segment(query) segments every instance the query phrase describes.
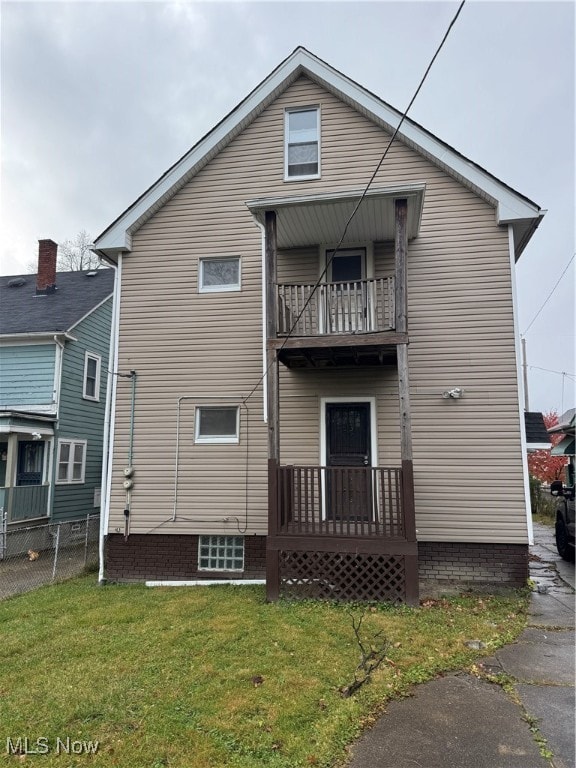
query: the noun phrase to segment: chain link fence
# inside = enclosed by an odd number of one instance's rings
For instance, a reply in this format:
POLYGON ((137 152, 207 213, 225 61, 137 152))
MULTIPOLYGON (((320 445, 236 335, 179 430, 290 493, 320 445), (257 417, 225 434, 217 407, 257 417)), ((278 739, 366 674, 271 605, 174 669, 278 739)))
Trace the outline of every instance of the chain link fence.
POLYGON ((0 599, 31 590, 43 585, 65 580, 81 574, 96 567, 98 563, 99 517, 95 515, 71 521, 15 528, 8 528, 4 514, 0 511, 0 599))

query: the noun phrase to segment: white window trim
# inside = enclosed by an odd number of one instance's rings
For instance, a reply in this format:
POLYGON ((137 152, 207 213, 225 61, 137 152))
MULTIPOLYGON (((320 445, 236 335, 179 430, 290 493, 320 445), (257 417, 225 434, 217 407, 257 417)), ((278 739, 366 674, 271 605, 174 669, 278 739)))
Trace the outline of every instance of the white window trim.
POLYGON ((241 285, 242 271, 241 258, 239 255, 229 255, 225 256, 200 257, 199 261, 198 274, 198 293, 211 293, 228 292, 241 291, 241 285), (207 286, 203 286, 204 274, 204 263, 210 261, 224 261, 226 260, 236 260, 238 263, 238 282, 233 284, 227 284, 207 286))
POLYGON ((321 112, 320 105, 309 105, 307 106, 286 108, 284 118, 284 182, 290 182, 312 180, 321 178, 321 112), (317 133, 318 155, 318 170, 316 174, 292 176, 289 175, 288 160, 289 130, 289 114, 297 112, 310 111, 315 110, 317 115, 317 133))
POLYGON ((86 351, 85 354, 84 368, 83 383, 83 399, 90 400, 90 401, 99 402, 100 396, 101 363, 101 356, 92 352, 86 351), (88 364, 89 360, 96 360, 96 371, 95 394, 94 396, 87 394, 87 382, 88 364))
POLYGON ((68 485, 72 484, 77 485, 85 483, 85 473, 87 450, 87 440, 76 440, 63 438, 58 440, 56 467, 55 468, 55 484, 62 485, 68 485), (81 479, 72 479, 74 462, 73 458, 75 447, 79 445, 83 445, 82 468, 81 479), (61 479, 58 478, 60 464, 61 450, 63 444, 69 445, 70 449, 67 473, 67 479, 61 479))
POLYGON ((237 405, 203 405, 195 407, 195 419, 194 442, 197 444, 239 444, 240 422, 240 407, 237 405), (202 436, 199 434, 200 430, 200 413, 202 409, 236 409, 236 435, 208 436, 202 436))
MULTIPOLYGON (((201 566, 202 539, 216 539, 220 537, 220 535, 200 535, 198 541, 198 559, 197 563, 198 571, 207 572, 220 572, 239 573, 244 571, 245 557, 245 542, 244 537, 236 536, 224 535, 224 538, 242 538, 242 564, 241 568, 231 568, 221 567, 201 566)), ((213 544, 209 542, 209 559, 211 556, 212 548, 213 544)))
MULTIPOLYGON (((326 406, 332 403, 368 403, 370 406, 371 452, 371 467, 378 467, 378 436, 377 431, 376 396, 329 396, 331 397, 320 397, 320 464, 322 467, 327 465, 326 406)), ((321 481, 322 487, 322 520, 326 519, 326 483, 324 470, 322 473, 321 481)))

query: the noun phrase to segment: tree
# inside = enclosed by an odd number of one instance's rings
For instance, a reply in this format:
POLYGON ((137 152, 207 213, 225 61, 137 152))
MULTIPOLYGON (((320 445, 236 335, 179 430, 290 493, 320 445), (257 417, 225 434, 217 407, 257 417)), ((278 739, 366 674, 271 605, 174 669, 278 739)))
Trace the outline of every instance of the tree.
MULTIPOLYGON (((565 456, 551 456, 551 449, 539 449, 528 454, 528 460, 529 474, 537 479, 541 482, 551 483, 553 480, 562 479, 567 460, 565 456)), ((546 428, 549 429, 559 423, 559 418, 556 411, 551 411, 543 414, 543 417, 546 428)), ((556 445, 565 437, 561 434, 550 434, 552 446, 556 445)))
MULTIPOLYGON (((95 270, 106 267, 99 260, 97 255, 93 253, 90 249, 92 242, 92 238, 85 230, 81 230, 72 240, 68 239, 59 244, 58 250, 57 267, 57 271, 72 271, 95 270)), ((37 273, 37 261, 29 262, 27 266, 29 273, 37 273)))
POLYGON ((71 271, 94 270, 98 269, 103 266, 96 255, 90 249, 92 242, 92 238, 85 230, 81 230, 72 241, 68 239, 59 245, 58 253, 57 268, 58 271, 71 271))

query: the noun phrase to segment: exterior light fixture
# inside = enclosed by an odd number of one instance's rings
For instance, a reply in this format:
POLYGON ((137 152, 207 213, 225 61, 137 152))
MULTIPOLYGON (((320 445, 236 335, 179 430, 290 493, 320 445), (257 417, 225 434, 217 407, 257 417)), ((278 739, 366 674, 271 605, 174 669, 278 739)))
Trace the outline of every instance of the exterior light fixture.
POLYGON ((464 389, 459 387, 456 387, 446 390, 441 394, 444 399, 459 399, 463 397, 464 393, 464 389))

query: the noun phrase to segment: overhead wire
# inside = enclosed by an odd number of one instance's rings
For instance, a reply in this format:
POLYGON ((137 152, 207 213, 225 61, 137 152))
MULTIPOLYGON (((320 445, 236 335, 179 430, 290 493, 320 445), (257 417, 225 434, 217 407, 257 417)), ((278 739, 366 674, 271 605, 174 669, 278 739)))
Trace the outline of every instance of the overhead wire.
POLYGON ((546 305, 558 286, 560 282, 568 270, 574 259, 576 255, 576 253, 574 253, 560 276, 554 286, 526 329, 522 335, 525 336, 528 331, 532 326, 543 310, 546 305))
MULTIPOLYGON (((342 245, 352 221, 356 215, 381 167, 396 137, 423 85, 434 63, 445 43, 465 4, 466 0, 462 0, 445 33, 426 69, 408 105, 404 111, 377 165, 346 222, 343 228, 342 233, 336 247, 331 253, 330 258, 326 260, 326 265, 312 289, 302 308, 293 323, 282 343, 278 348, 277 353, 281 352, 287 344, 314 295, 320 286, 331 264, 342 245)), ((243 402, 247 402, 254 394, 267 375, 274 362, 271 362, 243 402)))

